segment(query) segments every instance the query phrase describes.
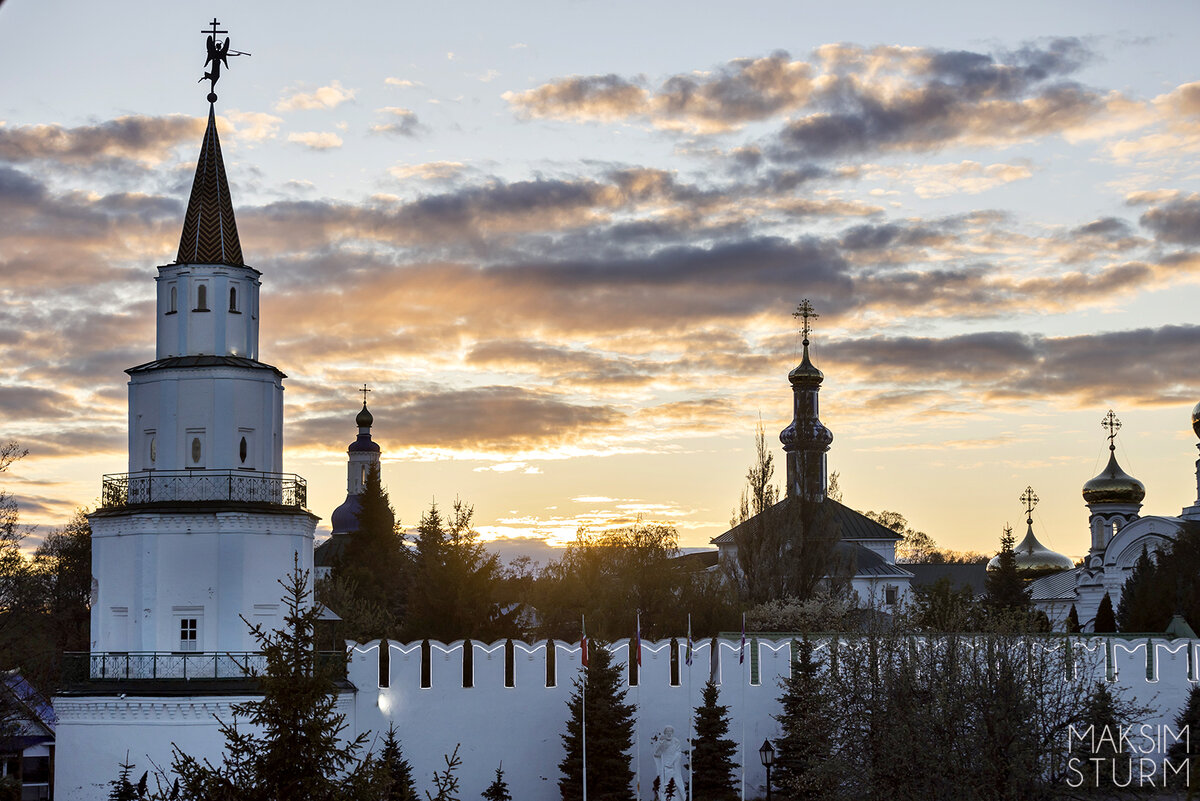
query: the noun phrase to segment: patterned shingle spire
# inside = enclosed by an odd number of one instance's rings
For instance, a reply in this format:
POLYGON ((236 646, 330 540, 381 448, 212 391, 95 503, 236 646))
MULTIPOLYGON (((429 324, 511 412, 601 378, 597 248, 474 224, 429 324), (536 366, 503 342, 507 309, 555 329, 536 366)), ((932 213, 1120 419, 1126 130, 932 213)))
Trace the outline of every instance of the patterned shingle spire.
POLYGON ((215 109, 210 105, 210 114, 199 157, 191 194, 185 218, 177 259, 178 263, 244 265, 236 224, 215 122, 215 109))

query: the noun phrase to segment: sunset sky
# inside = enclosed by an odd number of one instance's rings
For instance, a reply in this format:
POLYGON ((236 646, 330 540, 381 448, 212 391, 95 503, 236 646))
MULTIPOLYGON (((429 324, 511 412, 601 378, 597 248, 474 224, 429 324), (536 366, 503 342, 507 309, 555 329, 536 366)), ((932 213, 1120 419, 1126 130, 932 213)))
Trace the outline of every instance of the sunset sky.
POLYGON ((1077 557, 1089 544, 1080 487, 1108 457, 1100 419, 1112 407, 1125 424, 1117 441, 1122 467, 1148 484, 1144 514, 1176 514, 1197 499, 1189 410, 1200 398, 1200 78, 1195 50, 1197 3, 1036 2, 980 3, 394 3, 77 2, 9 0, 0 7, 0 439, 17 439, 31 453, 0 479, 42 534, 99 497, 101 474, 126 470, 126 368, 152 359, 154 267, 173 260, 206 112, 203 27, 216 15, 239 51, 217 86, 219 127, 246 262, 263 272, 261 358, 286 372, 285 468, 308 478, 310 507, 326 520, 345 495, 345 454, 365 381, 396 515, 411 526, 431 501, 469 500, 484 535, 570 540, 579 524, 601 526, 637 518, 674 522, 685 545, 703 545, 726 528, 749 465, 760 415, 773 448, 791 413, 787 372, 799 358, 792 309, 806 296, 819 311, 812 355, 825 374, 821 418, 835 433, 829 461, 852 508, 899 511, 946 548, 994 551, 1005 522, 1023 529, 1020 493, 1031 484, 1041 498, 1034 524, 1044 544, 1077 557))

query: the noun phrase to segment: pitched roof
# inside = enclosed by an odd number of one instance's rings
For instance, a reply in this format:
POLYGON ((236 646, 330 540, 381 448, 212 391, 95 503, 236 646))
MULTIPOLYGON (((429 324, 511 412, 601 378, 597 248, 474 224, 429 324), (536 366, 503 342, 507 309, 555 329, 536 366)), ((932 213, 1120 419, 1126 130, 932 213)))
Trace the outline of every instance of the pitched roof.
MULTIPOLYGON (((840 529, 840 535, 843 540, 899 540, 902 536, 860 513, 832 499, 826 499, 823 503, 830 508, 833 521, 837 523, 840 529)), ((751 526, 757 515, 711 540, 714 545, 733 544, 740 535, 744 527, 751 526)), ((788 505, 794 500, 788 496, 760 514, 769 521, 781 516, 788 510, 788 505)))
POLYGON ((1075 568, 1037 579, 1030 584, 1030 592, 1032 600, 1037 601, 1062 600, 1075 600, 1075 588, 1078 576, 1084 568, 1075 568))
POLYGON ((969 588, 975 596, 983 595, 986 590, 986 562, 976 563, 906 563, 903 567, 915 576, 912 583, 914 587, 930 586, 944 577, 948 578, 953 588, 969 588))
POLYGON ((211 105, 209 117, 200 152, 179 246, 177 262, 187 264, 220 264, 244 266, 243 258, 215 122, 215 110, 211 105))

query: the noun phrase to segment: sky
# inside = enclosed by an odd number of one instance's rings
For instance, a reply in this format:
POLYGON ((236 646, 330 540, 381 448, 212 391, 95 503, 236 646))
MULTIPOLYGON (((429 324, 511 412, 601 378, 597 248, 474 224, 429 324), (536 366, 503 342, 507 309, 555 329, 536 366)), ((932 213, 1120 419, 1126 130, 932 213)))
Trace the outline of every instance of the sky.
POLYGON ((579 528, 664 520, 677 526, 683 546, 702 546, 726 528, 751 462, 759 419, 782 467, 777 434, 791 419, 789 372, 800 349, 792 312, 803 297, 817 308, 812 355, 825 375, 820 418, 835 433, 829 463, 851 508, 898 511, 946 548, 994 552, 1005 523, 1022 528, 1021 492, 1031 485, 1042 499, 1033 516, 1042 543, 1077 557, 1090 542, 1080 487, 1108 458, 1101 418, 1111 407, 1124 423, 1116 442, 1121 465, 1148 485, 1143 514, 1176 514, 1197 499, 1190 409, 1199 400, 1200 88, 1194 45, 1200 10, 1195 3, 1036 2, 962 3, 659 2, 263 3, 10 0, 0 5, 0 361, 0 440, 17 439, 30 453, 0 478, 40 536, 98 499, 102 474, 126 471, 126 368, 152 360, 154 268, 173 261, 205 117, 204 27, 215 15, 239 51, 217 85, 219 129, 246 262, 263 272, 261 358, 286 372, 285 470, 303 475, 322 526, 345 495, 345 454, 366 382, 387 484, 401 524, 413 526, 430 503, 469 502, 483 536, 568 542, 579 528))

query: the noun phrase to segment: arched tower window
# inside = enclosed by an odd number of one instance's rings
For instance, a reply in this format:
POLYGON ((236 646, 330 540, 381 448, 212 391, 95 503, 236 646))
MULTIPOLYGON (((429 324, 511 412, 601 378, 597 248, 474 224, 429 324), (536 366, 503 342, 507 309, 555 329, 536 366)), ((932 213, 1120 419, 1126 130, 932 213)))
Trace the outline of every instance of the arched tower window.
POLYGON ((236 287, 231 287, 229 297, 229 311, 233 312, 237 312, 237 291, 236 287))
POLYGON ((207 302, 207 288, 203 283, 197 286, 197 300, 196 311, 208 311, 207 302))
POLYGON ((173 284, 170 288, 169 299, 169 313, 173 313, 177 312, 177 289, 173 284))

